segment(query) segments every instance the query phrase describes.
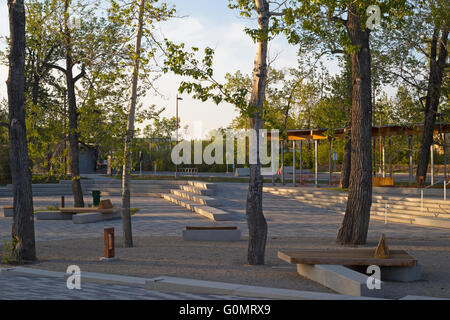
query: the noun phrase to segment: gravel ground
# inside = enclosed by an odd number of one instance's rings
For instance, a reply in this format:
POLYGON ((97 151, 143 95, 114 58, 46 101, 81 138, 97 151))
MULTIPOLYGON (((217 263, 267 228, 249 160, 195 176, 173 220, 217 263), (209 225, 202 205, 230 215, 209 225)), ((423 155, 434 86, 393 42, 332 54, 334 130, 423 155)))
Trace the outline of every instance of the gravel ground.
MULTIPOLYGON (((135 247, 130 249, 121 248, 121 237, 116 238, 116 254, 121 260, 111 263, 103 263, 98 261, 103 254, 103 238, 51 241, 42 241, 37 243, 37 251, 40 261, 30 266, 34 268, 65 272, 68 265, 77 264, 84 271, 127 275, 151 278, 164 275, 169 276, 271 287, 324 292, 333 292, 314 282, 297 275, 295 265, 290 265, 277 258, 278 249, 325 248, 336 246, 333 238, 291 237, 272 237, 268 239, 266 254, 266 264, 262 266, 247 266, 246 261, 247 241, 227 242, 192 242, 184 241, 179 237, 135 237, 135 247)), ((390 247, 406 249, 418 259, 423 268, 423 280, 411 283, 386 282, 385 289, 385 298, 400 298, 407 295, 417 295, 450 298, 450 237, 442 237, 431 239, 421 237, 404 239, 388 238, 390 247)), ((378 239, 370 238, 367 246, 376 246, 378 239)))

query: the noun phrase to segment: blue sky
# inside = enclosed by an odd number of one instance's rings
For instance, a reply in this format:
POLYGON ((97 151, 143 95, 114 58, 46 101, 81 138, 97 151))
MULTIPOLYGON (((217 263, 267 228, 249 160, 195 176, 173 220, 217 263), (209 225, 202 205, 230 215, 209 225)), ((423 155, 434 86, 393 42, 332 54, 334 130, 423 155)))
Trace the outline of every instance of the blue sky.
MULTIPOLYGON (((253 26, 255 22, 239 16, 238 12, 227 7, 228 0, 167 0, 167 4, 173 4, 177 7, 179 16, 187 16, 181 19, 175 19, 162 25, 162 30, 167 37, 176 42, 184 42, 189 46, 195 46, 202 48, 209 46, 215 49, 215 73, 218 79, 222 80, 224 75, 228 72, 233 73, 238 70, 251 75, 256 49, 254 43, 243 31, 246 25, 253 26)), ((226 127, 237 115, 232 105, 225 104, 218 106, 211 102, 201 102, 184 95, 179 107, 179 114, 182 126, 188 125, 192 135, 194 126, 200 124, 205 132, 218 127, 226 127)), ((159 97, 149 92, 143 101, 145 105, 155 104, 166 108, 162 116, 170 117, 175 115, 175 100, 180 78, 174 75, 165 75, 159 79, 157 86, 164 97, 159 97)), ((274 62, 274 67, 279 68, 295 67, 297 65, 296 48, 290 45, 280 36, 270 43, 270 55, 278 55, 278 59, 274 62)), ((6 1, 1 0, 0 11, 0 36, 9 35, 8 16, 6 1)), ((0 67, 0 98, 6 97, 6 91, 7 67, 0 67)))

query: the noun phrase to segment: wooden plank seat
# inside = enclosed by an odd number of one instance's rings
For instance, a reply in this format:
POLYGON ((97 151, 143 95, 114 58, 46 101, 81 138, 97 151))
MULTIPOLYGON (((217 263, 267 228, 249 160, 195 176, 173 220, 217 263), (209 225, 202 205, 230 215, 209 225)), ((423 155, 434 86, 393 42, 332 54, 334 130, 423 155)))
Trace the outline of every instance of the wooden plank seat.
POLYGON ((114 213, 114 209, 113 208, 107 209, 94 208, 96 207, 92 208, 61 208, 58 210, 62 213, 80 214, 83 213, 93 213, 98 212, 96 213, 110 214, 114 213))
POLYGON ((237 230, 237 227, 235 226, 186 226, 186 230, 237 230))
POLYGON ((412 267, 417 265, 417 259, 416 259, 404 250, 390 250, 389 254, 389 258, 383 259, 374 257, 375 248, 346 248, 344 249, 326 249, 322 250, 316 249, 310 249, 278 251, 278 258, 292 264, 305 264, 309 265, 322 264, 334 265, 353 266, 364 266, 377 265, 381 267, 412 267))

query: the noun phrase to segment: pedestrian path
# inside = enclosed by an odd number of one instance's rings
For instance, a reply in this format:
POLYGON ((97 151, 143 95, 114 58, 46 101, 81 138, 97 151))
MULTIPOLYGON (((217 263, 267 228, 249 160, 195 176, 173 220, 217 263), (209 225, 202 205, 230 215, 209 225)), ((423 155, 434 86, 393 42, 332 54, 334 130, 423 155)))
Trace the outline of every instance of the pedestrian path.
POLYGON ((246 297, 219 295, 207 295, 177 292, 162 292, 146 289, 142 286, 134 285, 104 284, 88 282, 82 282, 80 290, 67 288, 66 280, 63 278, 41 277, 0 273, 0 300, 241 300, 243 299, 247 300, 252 298, 246 297))

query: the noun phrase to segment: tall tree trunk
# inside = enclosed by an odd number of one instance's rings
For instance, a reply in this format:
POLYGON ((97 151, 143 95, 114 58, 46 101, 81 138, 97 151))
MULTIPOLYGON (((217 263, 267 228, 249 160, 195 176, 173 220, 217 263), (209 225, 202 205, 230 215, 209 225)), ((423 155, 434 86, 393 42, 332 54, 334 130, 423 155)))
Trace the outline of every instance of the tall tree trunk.
MULTIPOLYGON (((268 47, 267 40, 267 36, 258 40, 257 45, 257 51, 254 65, 253 78, 253 85, 250 103, 250 107, 257 109, 250 121, 250 127, 256 131, 257 141, 256 143, 257 147, 257 164, 250 164, 250 177, 246 208, 246 215, 249 231, 248 255, 247 259, 248 265, 263 265, 265 258, 265 251, 267 236, 267 223, 263 213, 262 199, 263 189, 263 179, 261 173, 261 164, 259 154, 259 130, 262 129, 262 122, 263 106, 265 95, 265 86, 267 74, 267 51, 268 47)), ((270 16, 269 5, 266 0, 255 0, 258 13, 258 28, 264 35, 268 35, 268 28, 270 16)))
POLYGON ((72 44, 71 31, 69 27, 69 14, 68 12, 71 0, 65 0, 65 41, 66 67, 65 71, 67 90, 69 125, 69 140, 71 164, 72 190, 74 198, 74 207, 84 207, 84 203, 79 166, 79 152, 80 154, 79 143, 78 114, 76 100, 75 87, 76 79, 73 74, 73 69, 74 65, 72 55, 72 44))
POLYGON ((440 97, 443 78, 443 74, 448 55, 447 44, 449 30, 447 29, 441 31, 441 36, 439 40, 439 30, 435 28, 430 49, 430 69, 427 93, 425 108, 424 131, 422 137, 421 145, 418 158, 418 163, 416 175, 416 183, 420 185, 422 182, 419 177, 424 177, 423 184, 426 180, 426 178, 430 155, 430 148, 433 142, 433 138, 434 130, 440 97), (437 52, 439 46, 439 55, 437 52))
POLYGON ((348 188, 349 186, 351 167, 351 139, 349 138, 348 137, 345 145, 342 164, 341 168, 340 183, 340 188, 348 188))
POLYGON ((25 9, 23 0, 8 0, 10 31, 9 75, 7 81, 9 116, 9 129, 11 170, 13 189, 13 197, 14 215, 12 228, 13 250, 13 260, 20 263, 37 260, 36 259, 33 207, 32 188, 32 179, 28 154, 26 130, 25 117, 26 112, 25 97, 25 80, 24 75, 25 69, 25 9))
POLYGON ((131 94, 129 105, 129 110, 127 128, 124 150, 122 181, 122 217, 124 246, 127 247, 133 247, 132 226, 130 212, 130 185, 131 163, 131 146, 134 135, 134 131, 135 113, 137 97, 137 90, 139 74, 140 57, 141 49, 141 42, 143 30, 143 21, 145 0, 141 0, 139 7, 138 27, 135 48, 134 62, 132 79, 131 94))
POLYGON ((349 5, 349 11, 347 25, 348 33, 352 44, 359 47, 358 51, 352 55, 352 71, 353 87, 352 100, 351 161, 351 169, 349 189, 346 211, 343 222, 338 234, 337 242, 343 244, 365 244, 366 242, 370 218, 370 212, 372 197, 371 128, 372 109, 371 88, 371 67, 369 42, 370 30, 362 31, 358 15, 354 5, 349 5))
MULTIPOLYGON (((351 131, 352 115, 352 93, 353 89, 352 74, 352 64, 350 55, 346 54, 345 57, 345 79, 347 86, 346 94, 345 98, 347 106, 347 129, 351 131)), ((342 166, 341 165, 340 187, 343 188, 348 188, 349 186, 351 167, 351 140, 350 135, 347 139, 344 150, 342 166)))

